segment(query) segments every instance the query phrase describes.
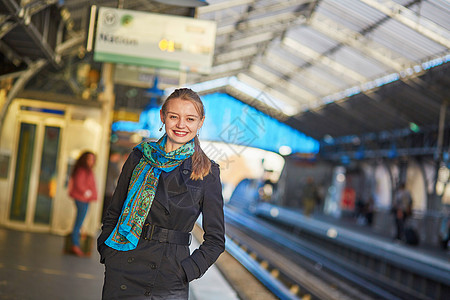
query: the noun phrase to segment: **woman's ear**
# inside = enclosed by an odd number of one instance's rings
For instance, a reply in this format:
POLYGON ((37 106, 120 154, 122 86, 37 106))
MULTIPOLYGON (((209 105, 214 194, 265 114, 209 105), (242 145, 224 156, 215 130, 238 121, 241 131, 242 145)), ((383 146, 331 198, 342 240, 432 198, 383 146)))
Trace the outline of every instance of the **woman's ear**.
POLYGON ((160 118, 162 123, 164 123, 164 114, 162 110, 160 110, 160 118))
POLYGON ((205 116, 203 116, 200 121, 199 126, 198 130, 199 129, 203 126, 204 119, 205 121, 205 116))

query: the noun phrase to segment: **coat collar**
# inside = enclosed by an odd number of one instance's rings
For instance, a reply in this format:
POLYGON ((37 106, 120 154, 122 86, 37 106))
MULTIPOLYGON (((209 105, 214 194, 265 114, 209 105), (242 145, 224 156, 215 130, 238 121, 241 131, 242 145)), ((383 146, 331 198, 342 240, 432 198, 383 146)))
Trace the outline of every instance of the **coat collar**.
POLYGON ((164 176, 162 184, 163 184, 162 189, 163 190, 156 194, 159 196, 155 198, 169 213, 170 212, 169 205, 169 198, 188 192, 188 188, 185 182, 190 175, 192 167, 192 161, 190 156, 180 166, 176 168, 168 174, 162 174, 159 176, 164 176), (162 193, 160 192, 165 191, 162 193))
POLYGON ((180 169, 192 171, 192 156, 189 157, 183 161, 183 162, 180 167, 182 168, 180 169))

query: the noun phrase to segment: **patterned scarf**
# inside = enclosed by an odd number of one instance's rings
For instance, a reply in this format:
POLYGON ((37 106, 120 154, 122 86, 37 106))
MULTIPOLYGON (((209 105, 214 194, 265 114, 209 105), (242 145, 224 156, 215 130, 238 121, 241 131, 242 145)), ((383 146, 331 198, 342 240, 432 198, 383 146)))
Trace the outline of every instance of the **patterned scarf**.
POLYGON ((144 224, 151 207, 157 188, 159 177, 162 171, 169 172, 173 170, 194 153, 194 139, 175 150, 168 153, 164 150, 167 137, 165 134, 161 139, 156 142, 144 142, 135 147, 143 153, 143 156, 133 171, 128 189, 128 193, 121 212, 118 223, 111 234, 105 242, 108 246, 121 251, 126 251, 135 249, 138 243, 142 230, 144 224))

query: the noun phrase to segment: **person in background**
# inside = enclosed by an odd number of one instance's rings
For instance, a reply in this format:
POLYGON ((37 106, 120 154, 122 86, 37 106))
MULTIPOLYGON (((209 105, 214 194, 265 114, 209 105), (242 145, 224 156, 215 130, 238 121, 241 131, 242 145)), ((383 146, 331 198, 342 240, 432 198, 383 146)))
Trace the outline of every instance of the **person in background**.
POLYGON ((402 240, 404 236, 405 223, 408 218, 412 215, 412 207, 413 201, 410 192, 406 188, 405 184, 401 183, 397 192, 394 199, 394 204, 392 208, 392 212, 394 215, 396 227, 396 233, 394 239, 398 240, 402 240))
POLYGON ((71 174, 69 182, 69 196, 74 199, 76 206, 76 217, 72 233, 72 246, 71 251, 78 256, 83 256, 84 254, 80 247, 80 230, 86 215, 88 208, 90 202, 97 200, 97 192, 95 178, 92 170, 95 164, 96 158, 94 153, 87 151, 82 153, 76 162, 71 174))
POLYGON ((373 222, 374 211, 375 209, 374 205, 374 201, 373 197, 369 197, 369 198, 365 206, 365 215, 367 223, 368 226, 372 226, 373 222))
POLYGON ((97 241, 100 262, 105 264, 105 275, 102 295, 102 299, 156 299, 173 300, 188 299, 189 291, 189 282, 202 276, 225 249, 225 234, 222 189, 218 165, 209 159, 200 147, 198 132, 202 126, 205 118, 204 106, 199 96, 193 91, 187 88, 183 88, 175 90, 166 100, 159 113, 166 132, 157 142, 144 141, 134 148, 124 165, 110 206, 103 221, 102 231, 97 241), (190 254, 191 232, 200 213, 202 213, 203 241, 199 248, 190 254))
POLYGON ((306 216, 310 216, 318 202, 320 201, 319 199, 319 195, 318 190, 313 177, 309 176, 306 181, 305 185, 303 186, 302 193, 302 198, 304 209, 304 213, 306 216))
POLYGON ((442 216, 439 231, 440 245, 443 250, 447 250, 448 248, 449 243, 450 239, 450 211, 448 208, 444 210, 443 218, 442 216))
POLYGON ((110 154, 109 159, 106 180, 105 191, 103 207, 102 214, 102 221, 105 216, 106 211, 111 202, 114 191, 115 190, 120 173, 120 168, 119 164, 121 157, 119 152, 113 150, 110 154))

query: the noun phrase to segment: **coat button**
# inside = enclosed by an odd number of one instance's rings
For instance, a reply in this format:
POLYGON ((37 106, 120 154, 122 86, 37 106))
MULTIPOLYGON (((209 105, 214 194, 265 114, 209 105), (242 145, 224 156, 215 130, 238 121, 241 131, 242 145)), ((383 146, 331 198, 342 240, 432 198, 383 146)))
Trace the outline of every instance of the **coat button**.
POLYGON ((151 269, 156 269, 156 267, 157 267, 155 263, 151 263, 150 266, 151 269))
POLYGON ((146 296, 150 296, 151 294, 151 292, 147 291, 147 293, 146 291, 144 295, 146 296))
POLYGON ((190 172, 189 171, 185 169, 185 170, 182 171, 183 174, 186 175, 190 172))
POLYGON ((121 290, 126 290, 127 288, 128 287, 124 284, 123 283, 120 287, 121 290))
POLYGON ((129 257, 127 261, 129 262, 127 263, 132 263, 134 261, 134 257, 129 257))
POLYGON ((169 215, 169 211, 165 210, 165 215, 169 215))

